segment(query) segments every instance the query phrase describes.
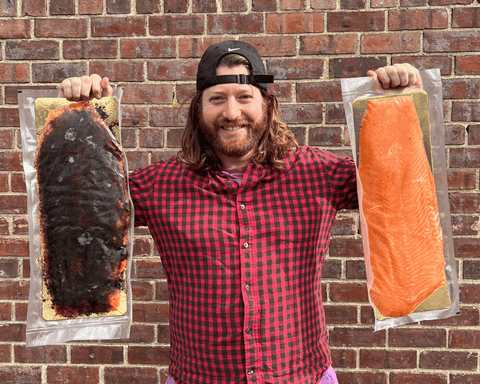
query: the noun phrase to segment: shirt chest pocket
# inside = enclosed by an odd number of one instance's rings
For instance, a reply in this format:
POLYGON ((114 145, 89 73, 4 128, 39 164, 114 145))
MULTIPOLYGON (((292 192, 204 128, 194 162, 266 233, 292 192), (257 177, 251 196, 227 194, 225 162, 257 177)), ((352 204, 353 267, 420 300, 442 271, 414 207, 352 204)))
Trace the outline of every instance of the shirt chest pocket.
POLYGON ((305 242, 317 237, 320 229, 320 220, 322 209, 322 205, 320 201, 315 200, 311 202, 299 204, 290 201, 276 202, 266 207, 256 209, 253 215, 254 221, 255 234, 261 239, 268 243, 283 242, 290 242, 294 243, 305 242))

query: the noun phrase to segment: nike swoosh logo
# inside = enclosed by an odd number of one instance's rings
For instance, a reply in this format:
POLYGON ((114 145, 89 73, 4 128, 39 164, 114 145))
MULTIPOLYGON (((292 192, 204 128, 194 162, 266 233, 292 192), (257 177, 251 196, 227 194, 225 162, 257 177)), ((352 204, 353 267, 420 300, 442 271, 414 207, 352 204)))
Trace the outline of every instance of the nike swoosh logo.
POLYGON ((240 50, 240 48, 235 48, 231 49, 233 48, 228 48, 229 53, 230 52, 233 51, 240 50))

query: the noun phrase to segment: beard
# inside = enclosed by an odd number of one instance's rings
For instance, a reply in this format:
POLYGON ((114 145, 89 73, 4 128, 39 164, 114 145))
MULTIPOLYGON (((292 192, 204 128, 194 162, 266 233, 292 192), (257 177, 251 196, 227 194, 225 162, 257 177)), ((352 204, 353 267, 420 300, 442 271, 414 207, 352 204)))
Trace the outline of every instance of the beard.
POLYGON ((248 119, 236 119, 232 121, 222 118, 217 119, 212 126, 208 125, 205 121, 202 114, 200 112, 199 126, 205 138, 215 153, 220 153, 229 157, 243 157, 258 146, 261 138, 266 130, 267 122, 267 115, 265 106, 264 106, 261 118, 255 122, 248 119), (219 134, 220 130, 235 127, 241 127, 247 129, 247 135, 239 139, 233 138, 229 140, 222 138, 219 134))

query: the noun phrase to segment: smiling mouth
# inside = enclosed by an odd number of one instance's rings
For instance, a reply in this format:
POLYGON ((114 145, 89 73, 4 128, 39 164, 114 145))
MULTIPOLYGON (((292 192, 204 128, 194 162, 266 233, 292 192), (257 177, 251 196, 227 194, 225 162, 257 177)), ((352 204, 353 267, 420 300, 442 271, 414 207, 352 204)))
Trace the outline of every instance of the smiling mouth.
POLYGON ((222 127, 222 129, 229 131, 233 131, 243 128, 243 126, 236 126, 234 127, 222 127))

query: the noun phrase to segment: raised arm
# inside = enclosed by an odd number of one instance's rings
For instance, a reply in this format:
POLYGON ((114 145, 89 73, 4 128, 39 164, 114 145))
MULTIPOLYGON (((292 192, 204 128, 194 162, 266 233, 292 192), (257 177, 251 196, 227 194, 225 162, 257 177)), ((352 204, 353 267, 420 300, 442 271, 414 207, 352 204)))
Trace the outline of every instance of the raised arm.
POLYGON ((113 90, 109 83, 108 77, 101 78, 98 74, 93 74, 90 76, 75 77, 66 79, 60 85, 58 97, 63 97, 70 101, 79 101, 88 100, 94 98, 100 99, 101 97, 110 96, 113 94, 113 90))
POLYGON ((379 68, 374 71, 368 71, 367 75, 371 77, 375 84, 374 88, 378 93, 393 92, 410 92, 423 89, 422 79, 421 78, 418 70, 410 64, 406 63, 404 64, 396 64, 379 68))

